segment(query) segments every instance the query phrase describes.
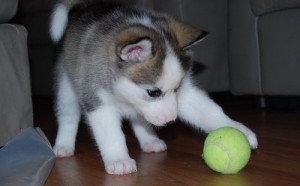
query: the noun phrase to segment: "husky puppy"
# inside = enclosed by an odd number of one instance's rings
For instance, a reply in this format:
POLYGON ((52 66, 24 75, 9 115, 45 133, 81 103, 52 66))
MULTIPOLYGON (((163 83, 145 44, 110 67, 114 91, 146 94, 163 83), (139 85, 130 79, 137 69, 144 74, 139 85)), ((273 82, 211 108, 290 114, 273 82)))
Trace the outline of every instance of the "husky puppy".
POLYGON ((63 0, 58 3, 52 14, 50 34, 53 41, 61 44, 57 67, 57 98, 56 103, 58 126, 58 132, 54 148, 55 153, 57 157, 66 157, 74 154, 76 136, 81 113, 85 116, 90 127, 104 162, 107 173, 121 175, 137 171, 135 162, 129 155, 121 125, 122 117, 130 120, 134 132, 139 142, 141 149, 145 152, 158 152, 166 150, 166 145, 164 141, 158 138, 151 126, 163 126, 179 118, 188 124, 196 128, 208 132, 219 127, 228 126, 234 127, 240 130, 247 136, 252 148, 257 148, 256 135, 248 128, 240 123, 232 120, 223 113, 222 109, 209 98, 207 94, 194 85, 191 79, 191 47, 202 39, 207 33, 179 21, 167 15, 118 6, 104 5, 100 2, 72 0, 63 0))

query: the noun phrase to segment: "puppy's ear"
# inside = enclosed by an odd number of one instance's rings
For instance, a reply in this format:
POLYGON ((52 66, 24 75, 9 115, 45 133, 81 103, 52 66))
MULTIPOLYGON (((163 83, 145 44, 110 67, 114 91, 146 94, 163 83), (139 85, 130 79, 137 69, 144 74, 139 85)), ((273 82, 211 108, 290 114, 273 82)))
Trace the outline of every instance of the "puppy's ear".
POLYGON ((144 61, 146 59, 152 55, 152 42, 150 39, 146 38, 144 38, 137 40, 137 41, 126 44, 121 48, 120 53, 120 57, 123 61, 140 62, 144 61))
POLYGON ((209 33, 203 30, 197 29, 189 25, 176 20, 172 18, 169 21, 169 26, 175 35, 178 41, 180 47, 185 50, 193 46, 203 40, 208 34, 209 33))

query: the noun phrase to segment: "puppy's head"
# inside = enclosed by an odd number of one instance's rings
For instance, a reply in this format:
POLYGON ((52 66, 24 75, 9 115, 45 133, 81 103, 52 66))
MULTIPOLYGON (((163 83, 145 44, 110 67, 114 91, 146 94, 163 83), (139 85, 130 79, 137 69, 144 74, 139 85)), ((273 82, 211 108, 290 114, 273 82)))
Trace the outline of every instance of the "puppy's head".
POLYGON ((139 25, 131 26, 122 30, 120 34, 116 37, 116 52, 119 59, 118 65, 122 74, 121 78, 117 82, 115 88, 116 93, 126 102, 130 105, 149 122, 155 125, 160 126, 177 119, 177 98, 176 91, 180 86, 183 79, 190 69, 191 56, 189 50, 191 46, 202 39, 206 34, 206 32, 201 31, 170 18, 164 18, 159 21, 153 22, 149 25, 139 25))

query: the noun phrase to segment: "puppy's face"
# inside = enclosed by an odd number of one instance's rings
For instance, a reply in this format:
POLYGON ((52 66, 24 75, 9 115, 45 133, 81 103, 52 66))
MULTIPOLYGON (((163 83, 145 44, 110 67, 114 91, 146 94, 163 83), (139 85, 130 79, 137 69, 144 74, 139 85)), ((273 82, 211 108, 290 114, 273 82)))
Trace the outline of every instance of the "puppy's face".
MULTIPOLYGON (((141 115, 149 122, 155 125, 160 126, 176 119, 177 117, 177 98, 176 91, 180 86, 183 79, 190 69, 190 63, 189 46, 200 39, 201 31, 192 30, 196 33, 188 33, 184 27, 184 33, 176 33, 171 30, 168 34, 163 35, 145 28, 139 27, 133 28, 131 27, 117 38, 118 42, 116 51, 120 60, 118 63, 123 75, 116 83, 115 90, 122 100, 129 104, 141 115), (194 34, 194 38, 188 35, 188 39, 182 35, 185 34, 194 34)), ((177 27, 175 31, 179 31, 177 27)))
POLYGON ((132 105, 136 111, 140 114, 149 122, 155 125, 159 126, 174 120, 177 118, 177 105, 176 90, 179 88, 180 84, 186 73, 186 71, 182 68, 178 58, 172 53, 168 53, 164 59, 160 75, 151 80, 150 79, 146 81, 137 83, 134 77, 128 78, 129 77, 124 77, 117 81, 116 87, 119 95, 121 95, 123 100, 132 105))
POLYGON ((176 92, 180 85, 180 84, 186 73, 180 64, 179 59, 173 53, 169 53, 164 60, 164 63, 162 68, 162 72, 158 79, 157 79, 156 83, 148 87, 144 87, 140 86, 142 88, 146 91, 144 106, 140 107, 143 115, 147 121, 156 125, 162 125, 171 121, 174 121, 177 117, 177 101, 176 92))

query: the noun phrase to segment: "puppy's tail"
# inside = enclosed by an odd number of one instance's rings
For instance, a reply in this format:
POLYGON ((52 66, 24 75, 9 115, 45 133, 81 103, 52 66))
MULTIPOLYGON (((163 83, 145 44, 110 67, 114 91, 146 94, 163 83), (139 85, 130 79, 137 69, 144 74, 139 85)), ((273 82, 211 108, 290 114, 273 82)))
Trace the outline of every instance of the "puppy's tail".
POLYGON ((72 7, 80 2, 80 0, 60 0, 58 4, 57 3, 52 13, 50 20, 50 31, 49 31, 51 38, 54 43, 58 43, 64 34, 66 28, 68 23, 68 15, 69 11, 72 7))

